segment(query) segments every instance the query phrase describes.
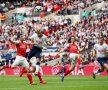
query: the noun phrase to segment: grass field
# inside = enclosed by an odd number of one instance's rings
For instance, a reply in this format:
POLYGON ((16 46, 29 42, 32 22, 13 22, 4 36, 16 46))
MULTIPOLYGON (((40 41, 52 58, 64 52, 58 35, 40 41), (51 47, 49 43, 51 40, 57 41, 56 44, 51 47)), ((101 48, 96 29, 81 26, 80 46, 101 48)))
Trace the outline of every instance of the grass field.
POLYGON ((41 84, 38 82, 38 78, 34 76, 33 78, 36 83, 37 81, 37 85, 29 85, 26 76, 21 77, 21 78, 18 76, 0 76, 0 90, 108 90, 108 76, 98 76, 95 80, 90 76, 69 76, 65 77, 65 81, 63 82, 60 81, 60 76, 43 76, 43 77, 47 82, 47 84, 41 84))

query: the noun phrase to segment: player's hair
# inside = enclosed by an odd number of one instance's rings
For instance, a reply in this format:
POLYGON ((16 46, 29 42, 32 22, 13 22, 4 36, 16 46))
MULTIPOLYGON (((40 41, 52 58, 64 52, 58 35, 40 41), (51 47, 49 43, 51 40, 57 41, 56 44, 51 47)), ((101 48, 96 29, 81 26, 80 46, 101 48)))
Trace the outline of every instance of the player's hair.
POLYGON ((68 43, 71 43, 71 36, 68 40, 68 43))
POLYGON ((74 34, 73 36, 72 34, 71 39, 72 37, 75 38, 74 34))
POLYGON ((76 40, 75 36, 73 34, 70 38, 69 36, 68 43, 71 43, 71 39, 72 37, 76 40))

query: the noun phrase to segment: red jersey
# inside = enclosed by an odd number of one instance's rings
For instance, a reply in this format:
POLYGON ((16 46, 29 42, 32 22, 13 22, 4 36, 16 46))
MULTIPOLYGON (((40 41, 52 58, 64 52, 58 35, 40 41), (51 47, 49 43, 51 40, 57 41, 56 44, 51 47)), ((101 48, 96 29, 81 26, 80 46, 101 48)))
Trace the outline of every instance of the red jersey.
POLYGON ((20 42, 16 45, 17 51, 17 55, 25 57, 26 53, 27 46, 25 42, 20 42))
POLYGON ((72 53, 78 54, 79 50, 78 51, 78 47, 75 43, 71 43, 70 45, 69 43, 69 52, 72 53))
POLYGON ((45 30, 44 33, 47 37, 49 34, 49 30, 45 30))
POLYGON ((105 40, 106 44, 108 44, 108 38, 105 40))

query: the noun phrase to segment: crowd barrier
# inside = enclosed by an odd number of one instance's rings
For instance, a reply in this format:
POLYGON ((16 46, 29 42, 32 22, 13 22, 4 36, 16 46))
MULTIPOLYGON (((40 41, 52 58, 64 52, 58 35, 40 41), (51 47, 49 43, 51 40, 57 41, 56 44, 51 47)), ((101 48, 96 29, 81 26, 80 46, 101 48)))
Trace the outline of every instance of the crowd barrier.
MULTIPOLYGON (((60 47, 57 47, 47 46, 47 50, 42 50, 42 55, 46 56, 47 58, 50 54, 52 56, 56 56, 57 53, 54 52, 55 50, 59 48, 60 47)), ((4 53, 6 54, 2 54, 1 57, 3 59, 7 60, 11 60, 12 58, 12 54, 10 53, 4 53)), ((16 53, 16 52, 15 51, 15 53, 16 53)))
MULTIPOLYGON (((72 75, 76 76, 80 76, 78 75, 85 76, 91 76, 93 71, 98 69, 100 67, 98 66, 93 66, 87 65, 89 66, 86 66, 82 69, 80 71, 79 66, 76 67, 74 71, 73 71, 68 75, 74 76, 72 75)), ((60 71, 61 67, 62 66, 41 66, 40 71, 42 75, 54 75, 60 71)), ((0 75, 19 75, 22 68, 23 67, 17 67, 14 69, 5 69, 1 71, 0 70, 0 75)), ((102 76, 107 75, 107 73, 105 70, 104 72, 103 72, 100 74, 97 75, 104 75, 102 76)), ((66 66, 66 68, 69 68, 69 66, 66 66)))

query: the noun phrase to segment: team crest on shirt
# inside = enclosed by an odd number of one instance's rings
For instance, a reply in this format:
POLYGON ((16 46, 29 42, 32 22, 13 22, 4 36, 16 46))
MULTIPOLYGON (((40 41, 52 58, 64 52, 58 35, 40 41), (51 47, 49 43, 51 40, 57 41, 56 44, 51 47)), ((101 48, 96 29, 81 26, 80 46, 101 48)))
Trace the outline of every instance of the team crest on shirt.
POLYGON ((26 45, 21 45, 20 48, 26 48, 26 45))
POLYGON ((73 50, 74 49, 75 50, 79 49, 75 46, 73 46, 69 48, 72 49, 73 50))

